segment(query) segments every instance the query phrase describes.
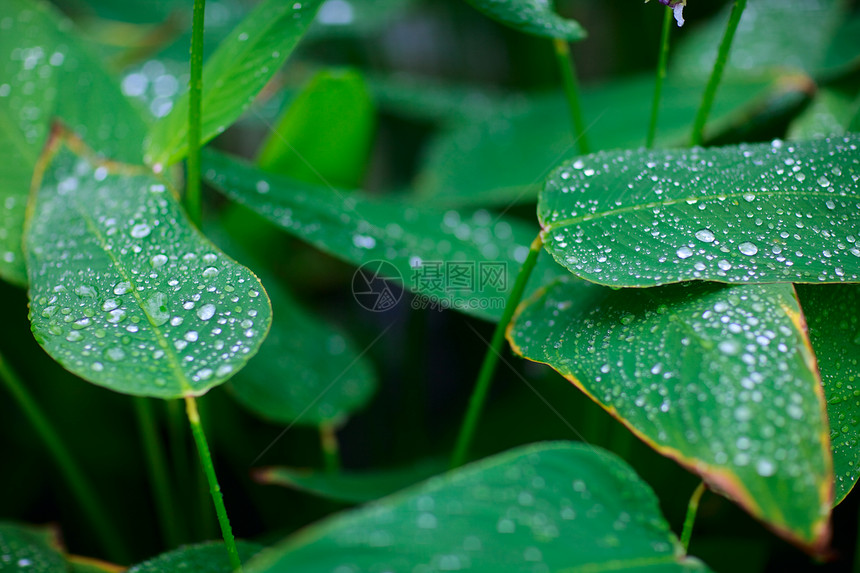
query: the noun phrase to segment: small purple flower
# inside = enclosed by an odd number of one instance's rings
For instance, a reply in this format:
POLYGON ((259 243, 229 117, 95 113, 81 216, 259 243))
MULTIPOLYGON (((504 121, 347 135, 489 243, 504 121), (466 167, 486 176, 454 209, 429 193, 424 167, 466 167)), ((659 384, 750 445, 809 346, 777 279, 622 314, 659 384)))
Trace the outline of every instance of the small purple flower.
MULTIPOLYGON (((674 13, 674 17, 679 27, 683 26, 685 22, 683 15, 683 8, 686 6, 687 0, 658 0, 658 2, 668 7, 672 8, 674 13)), ((644 0, 647 2, 650 0, 644 0)))

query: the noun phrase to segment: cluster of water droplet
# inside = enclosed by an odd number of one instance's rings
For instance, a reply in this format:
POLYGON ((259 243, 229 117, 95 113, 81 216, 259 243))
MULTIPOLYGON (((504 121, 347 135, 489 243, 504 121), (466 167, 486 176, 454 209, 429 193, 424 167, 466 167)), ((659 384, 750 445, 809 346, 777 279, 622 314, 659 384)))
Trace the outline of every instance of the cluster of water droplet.
POLYGON ((270 317, 269 305, 255 276, 220 253, 184 220, 175 200, 161 182, 148 175, 117 175, 100 166, 96 167, 63 148, 46 174, 28 239, 31 274, 31 318, 34 332, 41 342, 62 364, 84 377, 129 393, 163 396, 199 392, 227 378, 245 363, 265 335, 270 317))

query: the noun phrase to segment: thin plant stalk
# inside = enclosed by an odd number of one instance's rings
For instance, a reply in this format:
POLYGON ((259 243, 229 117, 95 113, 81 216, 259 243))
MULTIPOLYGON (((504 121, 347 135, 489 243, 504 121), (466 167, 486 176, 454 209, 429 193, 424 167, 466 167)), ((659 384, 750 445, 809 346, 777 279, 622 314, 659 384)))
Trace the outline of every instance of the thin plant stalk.
POLYGON ((97 497, 95 488, 77 464, 60 436, 51 424, 48 417, 37 404, 15 372, 9 367, 4 358, 0 355, 0 377, 31 423, 49 450, 78 502, 82 507, 94 530, 111 559, 126 563, 128 555, 123 542, 118 533, 105 508, 97 497))
POLYGON ((206 437, 203 430, 195 398, 191 396, 185 396, 186 411, 201 462, 202 467, 207 479, 211 496, 233 571, 242 572, 242 567, 231 525, 226 510, 206 437))
POLYGON ((535 265, 543 243, 542 237, 538 235, 531 245, 528 255, 521 268, 507 302, 502 316, 494 332, 490 346, 484 358, 453 453, 450 464, 451 469, 461 466, 466 462, 470 446, 491 385, 492 379, 502 348, 507 327, 512 318, 514 313, 522 298, 526 285, 535 265))
POLYGON ((325 471, 333 473, 339 472, 341 468, 338 440, 334 426, 329 423, 322 423, 319 428, 320 432, 321 449, 323 454, 325 471))
POLYGON ((168 474, 165 451, 158 436, 157 426, 151 402, 147 398, 137 397, 134 402, 144 448, 148 460, 147 464, 154 498, 164 543, 167 548, 177 547, 180 543, 180 537, 168 474))
POLYGON ((688 551, 690 541, 692 534, 693 528, 701 498, 706 489, 705 483, 702 481, 694 491, 690 499, 683 527, 681 539, 681 543, 685 553, 688 551))
POLYGON ((701 145, 704 139, 704 129, 714 101, 729 55, 734 36, 748 0, 735 0, 732 9, 727 26, 720 44, 715 62, 699 108, 693 126, 691 137, 691 146, 701 145))
POLYGON ((203 43, 205 0, 194 0, 192 24, 192 32, 190 66, 189 97, 189 110, 187 176, 185 200, 185 205, 189 218, 196 226, 200 228, 202 217, 201 186, 201 160, 200 145, 202 129, 201 124, 203 49, 203 43))
POLYGON ((667 74, 667 67, 669 48, 670 31, 672 27, 673 13, 667 6, 664 10, 658 65, 656 73, 655 84, 649 127, 646 139, 646 148, 653 148, 656 135, 663 84, 667 74))
POLYGON ((580 102, 579 87, 576 74, 575 65, 568 43, 564 40, 556 38, 552 40, 567 99, 571 117, 572 134, 581 154, 587 154, 591 151, 586 134, 586 128, 580 102))

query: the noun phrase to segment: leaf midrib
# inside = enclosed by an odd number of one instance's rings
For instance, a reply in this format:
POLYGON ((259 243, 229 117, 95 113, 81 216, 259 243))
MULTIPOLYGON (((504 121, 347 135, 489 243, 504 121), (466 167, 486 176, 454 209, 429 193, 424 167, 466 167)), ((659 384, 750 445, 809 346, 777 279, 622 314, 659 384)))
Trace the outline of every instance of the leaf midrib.
POLYGON ((831 193, 816 191, 809 192, 791 191, 766 191, 766 192, 746 190, 741 192, 707 196, 684 197, 670 200, 660 201, 621 207, 607 211, 559 220, 548 224, 541 223, 544 232, 549 232, 558 228, 621 214, 660 207, 668 207, 692 201, 696 202, 714 200, 741 198, 745 195, 752 194, 757 198, 761 196, 769 197, 780 196, 825 197, 831 198, 850 197, 852 196, 844 193, 831 193))

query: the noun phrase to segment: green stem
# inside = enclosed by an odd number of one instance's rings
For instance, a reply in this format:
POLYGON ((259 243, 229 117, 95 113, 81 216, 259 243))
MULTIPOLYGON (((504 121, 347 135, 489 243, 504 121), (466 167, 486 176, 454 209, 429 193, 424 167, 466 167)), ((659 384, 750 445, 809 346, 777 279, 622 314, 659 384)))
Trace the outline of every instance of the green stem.
POLYGON ((451 468, 456 468, 464 464, 489 390, 496 365, 501 352, 507 326, 511 320, 516 309, 523 295, 526 285, 535 265, 543 243, 542 237, 538 235, 531 245, 529 253, 522 266, 507 302, 502 316, 494 332, 490 347, 485 355, 456 444, 450 463, 451 468))
POLYGON ((706 489, 705 483, 702 481, 694 491, 690 499, 682 531, 681 542, 685 553, 688 551, 689 545, 700 500, 706 489))
POLYGON ((53 456, 65 479, 90 521, 111 559, 126 563, 128 554, 120 537, 106 510, 99 500, 92 485, 75 461, 59 434, 55 430, 46 416, 26 389, 22 381, 8 365, 4 358, 0 355, 0 377, 3 381, 53 456))
POLYGON ((691 146, 701 145, 704 139, 704 129, 709 115, 726 65, 733 40, 737 27, 748 0, 735 0, 733 5, 728 24, 719 47, 717 57, 715 62, 699 108, 695 119, 691 137, 691 146))
POLYGON ((589 154, 590 148, 586 135, 586 128, 580 103, 579 90, 574 61, 572 57, 568 43, 560 38, 552 40, 570 110, 573 136, 578 145, 580 154, 589 154))
POLYGON ((324 423, 320 425, 320 433, 321 447, 324 459, 325 468, 327 472, 335 473, 340 471, 341 466, 339 452, 339 444, 334 426, 328 423, 324 423))
POLYGON ((134 402, 140 428, 143 444, 147 457, 151 484, 164 542, 167 548, 177 547, 180 543, 180 539, 167 471, 167 465, 165 453, 158 435, 156 422, 151 403, 148 398, 136 397, 134 402))
POLYGON ((200 144, 202 131, 201 124, 203 49, 203 43, 205 0, 194 0, 192 28, 190 67, 189 100, 188 151, 188 168, 185 201, 186 210, 190 219, 196 226, 200 227, 202 216, 201 189, 201 163, 200 144))
POLYGON ((673 13, 671 9, 666 6, 664 13, 658 64, 651 113, 649 128, 646 140, 646 148, 652 148, 656 137, 657 125, 663 84, 667 74, 667 67, 669 48, 670 31, 672 27, 673 13))
POLYGON ((186 412, 197 447, 202 466, 208 482, 211 496, 233 571, 242 572, 242 567, 229 519, 226 510, 207 441, 202 427, 195 398, 191 396, 185 396, 186 412))

